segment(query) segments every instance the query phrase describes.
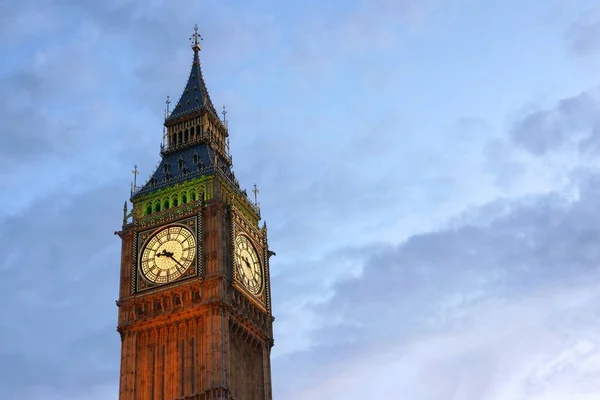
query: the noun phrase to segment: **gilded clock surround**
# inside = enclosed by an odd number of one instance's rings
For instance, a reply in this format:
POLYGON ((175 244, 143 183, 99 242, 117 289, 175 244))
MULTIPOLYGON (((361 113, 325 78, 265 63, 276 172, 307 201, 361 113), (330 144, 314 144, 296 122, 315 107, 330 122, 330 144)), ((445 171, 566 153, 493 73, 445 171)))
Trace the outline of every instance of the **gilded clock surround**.
POLYGON ((231 212, 231 234, 233 238, 245 237, 251 243, 256 252, 260 262, 262 275, 261 279, 262 281, 261 290, 256 293, 248 289, 242 280, 240 280, 236 269, 236 247, 234 242, 231 247, 232 256, 231 257, 233 261, 232 266, 233 285, 249 299, 261 308, 266 310, 270 310, 270 301, 269 272, 265 265, 268 265, 267 244, 267 230, 265 225, 260 229, 255 225, 249 222, 244 213, 234 207, 231 212))
POLYGON ((166 225, 162 225, 141 231, 136 236, 134 258, 133 273, 134 279, 132 288, 133 294, 142 292, 147 290, 158 289, 169 284, 191 278, 201 276, 202 270, 201 266, 202 252, 202 243, 196 238, 200 237, 201 229, 200 220, 197 215, 185 219, 174 221, 166 225), (154 282, 148 279, 144 275, 142 258, 143 258, 144 247, 151 241, 153 237, 166 229, 177 226, 181 226, 187 230, 194 236, 195 248, 192 262, 174 279, 168 282, 154 282))
POLYGON ((195 234, 186 227, 178 224, 173 224, 160 229, 147 239, 143 245, 138 264, 140 275, 151 283, 160 284, 172 283, 181 277, 192 265, 196 259, 196 239, 195 234))
POLYGON ((263 276, 262 267, 259 254, 249 238, 243 234, 239 234, 235 239, 234 278, 237 282, 242 284, 245 290, 249 291, 253 295, 258 295, 262 292, 263 286, 263 276))

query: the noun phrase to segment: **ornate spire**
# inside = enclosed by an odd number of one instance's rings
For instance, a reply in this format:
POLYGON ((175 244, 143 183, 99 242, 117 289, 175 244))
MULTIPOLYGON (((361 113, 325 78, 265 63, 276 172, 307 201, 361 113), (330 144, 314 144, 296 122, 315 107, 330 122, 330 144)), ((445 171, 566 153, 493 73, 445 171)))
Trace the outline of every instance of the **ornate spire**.
POLYGON ((218 118, 218 114, 210 99, 202 74, 200 63, 199 54, 201 47, 200 43, 203 39, 198 32, 197 24, 194 28, 194 34, 190 37, 191 45, 193 52, 193 61, 188 81, 180 98, 170 114, 165 121, 167 124, 180 118, 204 109, 210 112, 213 116, 218 118))

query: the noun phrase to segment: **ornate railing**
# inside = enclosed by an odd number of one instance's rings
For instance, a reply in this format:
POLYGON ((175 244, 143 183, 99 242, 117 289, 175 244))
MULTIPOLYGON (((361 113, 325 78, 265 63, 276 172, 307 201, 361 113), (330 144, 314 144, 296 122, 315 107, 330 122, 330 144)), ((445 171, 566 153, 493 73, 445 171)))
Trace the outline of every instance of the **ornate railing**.
POLYGON ((228 181, 239 196, 244 199, 246 204, 260 217, 260 206, 251 201, 245 191, 241 190, 239 183, 232 172, 227 172, 213 166, 208 166, 196 170, 187 174, 181 174, 174 177, 151 184, 149 180, 143 187, 137 186, 132 187, 131 195, 131 199, 139 195, 145 194, 174 184, 182 183, 189 180, 200 177, 204 175, 208 175, 216 173, 228 181))

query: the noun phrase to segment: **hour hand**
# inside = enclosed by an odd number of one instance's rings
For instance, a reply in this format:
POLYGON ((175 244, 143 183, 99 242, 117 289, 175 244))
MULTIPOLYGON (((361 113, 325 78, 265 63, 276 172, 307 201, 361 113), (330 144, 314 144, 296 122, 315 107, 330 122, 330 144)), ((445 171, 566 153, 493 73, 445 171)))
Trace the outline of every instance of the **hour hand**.
POLYGON ((173 253, 171 252, 169 252, 165 249, 163 249, 162 252, 157 253, 157 255, 155 256, 159 257, 164 256, 172 258, 173 257, 173 253))

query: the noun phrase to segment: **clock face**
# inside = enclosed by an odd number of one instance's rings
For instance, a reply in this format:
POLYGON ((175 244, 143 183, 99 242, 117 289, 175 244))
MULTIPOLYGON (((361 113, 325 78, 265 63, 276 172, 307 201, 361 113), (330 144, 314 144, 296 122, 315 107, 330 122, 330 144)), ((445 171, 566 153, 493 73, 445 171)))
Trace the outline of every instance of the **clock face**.
POLYGON ((183 226, 175 225, 163 229, 152 235, 145 244, 141 253, 140 264, 141 272, 146 279, 153 283, 169 283, 181 277, 191 266, 195 258, 196 252, 196 241, 192 232, 183 226))
POLYGON ((248 238, 243 235, 238 235, 235 244, 235 266, 238 279, 252 294, 259 294, 262 289, 262 271, 259 259, 258 254, 248 238))

